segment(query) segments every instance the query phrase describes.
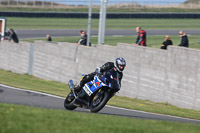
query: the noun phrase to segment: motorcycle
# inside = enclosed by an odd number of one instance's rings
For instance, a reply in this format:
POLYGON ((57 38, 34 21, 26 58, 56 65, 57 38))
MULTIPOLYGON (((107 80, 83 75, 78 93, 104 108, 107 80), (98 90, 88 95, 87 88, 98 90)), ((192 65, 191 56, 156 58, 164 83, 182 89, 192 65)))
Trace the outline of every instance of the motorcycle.
POLYGON ((107 71, 106 71, 102 74, 97 72, 92 81, 87 82, 83 87, 80 92, 77 93, 73 91, 73 89, 75 86, 73 82, 73 80, 69 80, 69 87, 71 90, 69 94, 67 96, 64 102, 64 105, 65 109, 69 110, 73 110, 79 107, 83 108, 88 109, 92 112, 95 113, 101 110, 106 104, 115 94, 120 89, 120 85, 118 73, 112 69, 107 71))

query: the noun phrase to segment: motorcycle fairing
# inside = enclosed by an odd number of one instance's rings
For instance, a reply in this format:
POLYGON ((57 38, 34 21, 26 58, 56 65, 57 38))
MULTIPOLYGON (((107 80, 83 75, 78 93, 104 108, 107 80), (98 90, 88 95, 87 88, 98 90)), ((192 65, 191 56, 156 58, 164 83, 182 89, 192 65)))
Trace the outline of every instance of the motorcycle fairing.
POLYGON ((85 84, 83 88, 88 95, 90 96, 97 90, 103 86, 107 86, 105 84, 101 82, 101 80, 97 77, 99 76, 95 76, 93 81, 91 81, 85 84))

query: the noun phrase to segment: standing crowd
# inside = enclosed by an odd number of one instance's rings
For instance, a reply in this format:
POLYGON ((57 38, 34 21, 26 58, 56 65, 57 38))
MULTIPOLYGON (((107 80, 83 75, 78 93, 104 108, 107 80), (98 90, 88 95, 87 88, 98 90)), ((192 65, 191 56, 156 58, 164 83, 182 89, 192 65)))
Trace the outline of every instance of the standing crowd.
MULTIPOLYGON (((146 38, 147 34, 146 36, 146 31, 141 29, 141 27, 136 27, 136 32, 138 33, 137 38, 135 44, 138 45, 143 46, 147 46, 146 41, 147 39, 146 38)), ((188 47, 189 47, 189 42, 187 34, 183 31, 181 30, 179 33, 179 34, 181 41, 181 43, 177 46, 188 47)), ((160 49, 168 50, 167 49, 167 48, 169 45, 173 45, 173 44, 172 40, 171 40, 169 35, 165 35, 164 37, 164 41, 161 45, 160 49)))
MULTIPOLYGON (((135 44, 141 46, 147 46, 147 34, 145 30, 144 30, 140 27, 136 27, 136 32, 138 33, 135 44)), ((6 34, 6 40, 16 42, 14 43, 19 43, 19 41, 18 37, 16 33, 13 29, 9 29, 5 34, 6 34)), ((179 33, 179 34, 181 41, 179 45, 177 46, 185 47, 189 47, 189 42, 187 34, 183 31, 181 30, 179 33)), ((76 44, 78 45, 82 45, 87 46, 87 35, 86 31, 80 30, 80 36, 81 38, 79 40, 76 44)), ((167 48, 169 45, 173 45, 173 43, 169 35, 165 35, 164 38, 164 40, 160 47, 160 49, 168 50, 167 49, 167 48)), ((52 41, 52 37, 48 34, 46 35, 47 41, 52 41)), ((91 43, 89 43, 89 46, 91 46, 91 43)))

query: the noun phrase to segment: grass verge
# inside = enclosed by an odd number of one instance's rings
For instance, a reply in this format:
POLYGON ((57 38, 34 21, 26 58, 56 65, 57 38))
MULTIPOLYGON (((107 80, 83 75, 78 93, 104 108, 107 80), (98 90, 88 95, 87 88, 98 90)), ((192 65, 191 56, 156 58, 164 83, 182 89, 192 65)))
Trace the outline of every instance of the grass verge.
MULTIPOLYGON (((65 97, 69 90, 67 85, 62 83, 40 79, 26 74, 23 75, 14 73, 0 69, 0 83, 3 84, 20 88, 33 90, 52 94, 60 96, 65 97)), ((167 103, 153 103, 153 102, 136 99, 132 99, 127 97, 123 97, 115 96, 107 103, 110 105, 127 108, 130 109, 134 109, 144 111, 171 115, 196 119, 200 119, 200 110, 193 110, 180 108, 170 105, 167 103)))
MULTIPOLYGON (((136 38, 136 36, 120 36, 116 37, 109 36, 105 37, 105 44, 110 44, 108 45, 116 46, 116 44, 120 42, 122 43, 126 43, 130 44, 135 42, 136 38)), ((164 41, 164 36, 158 35, 154 35, 150 36, 147 36, 147 46, 149 47, 156 48, 160 48, 161 43, 164 41)), ((195 48, 200 49, 200 43, 199 45, 198 40, 200 40, 200 36, 196 35, 190 35, 192 36, 188 36, 189 40, 189 48, 195 48)), ((53 41, 56 42, 68 42, 72 43, 79 42, 77 41, 81 38, 79 37, 56 37, 58 38, 53 38, 53 41)), ((176 46, 180 43, 180 39, 178 35, 172 35, 170 36, 172 40, 174 45, 176 46)), ((47 40, 43 38, 39 38, 37 39, 22 39, 22 41, 27 41, 32 43, 36 40, 47 40)), ((92 44, 97 44, 98 40, 98 38, 96 37, 90 37, 92 44)))
MULTIPOLYGON (((183 29, 181 30, 190 29, 200 29, 200 19, 106 19, 106 29, 121 29, 125 30, 125 29, 129 30, 131 29, 135 31, 135 27, 139 26, 145 29, 168 29, 168 30, 172 29, 172 30, 176 29, 178 30, 183 29)), ((88 21, 88 19, 74 18, 31 18, 11 17, 7 17, 7 26, 8 28, 21 29, 79 29, 77 30, 83 29, 87 29, 88 21)), ((98 29, 99 27, 99 19, 92 19, 91 25, 91 29, 98 29)))
POLYGON ((3 133, 25 133, 23 132, 30 133, 63 133, 61 132, 70 133, 100 133, 108 133, 106 132, 113 133, 145 133, 143 132, 154 133, 195 133, 199 132, 200 126, 195 124, 190 124, 170 122, 149 120, 133 119, 122 117, 104 115, 94 114, 90 113, 90 114, 85 113, 60 110, 46 109, 40 108, 36 108, 20 105, 4 104, 0 103, 0 132, 3 133))

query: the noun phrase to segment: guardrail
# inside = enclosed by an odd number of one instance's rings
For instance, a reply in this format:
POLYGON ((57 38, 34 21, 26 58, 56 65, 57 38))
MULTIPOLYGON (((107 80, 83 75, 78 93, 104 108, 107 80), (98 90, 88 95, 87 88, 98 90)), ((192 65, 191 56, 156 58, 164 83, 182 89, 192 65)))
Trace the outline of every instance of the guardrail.
MULTIPOLYGON (((200 17, 200 13, 107 13, 107 18, 113 18, 111 19, 117 18, 115 19, 126 18, 156 18, 161 19, 165 18, 167 19, 172 18, 176 19, 178 18, 182 18, 199 19, 200 17)), ((47 12, 13 12, 1 11, 0 14, 1 17, 42 17, 59 18, 88 18, 88 13, 75 13, 71 12, 65 13, 47 12)), ((99 13, 92 13, 92 18, 99 18, 99 13)))

